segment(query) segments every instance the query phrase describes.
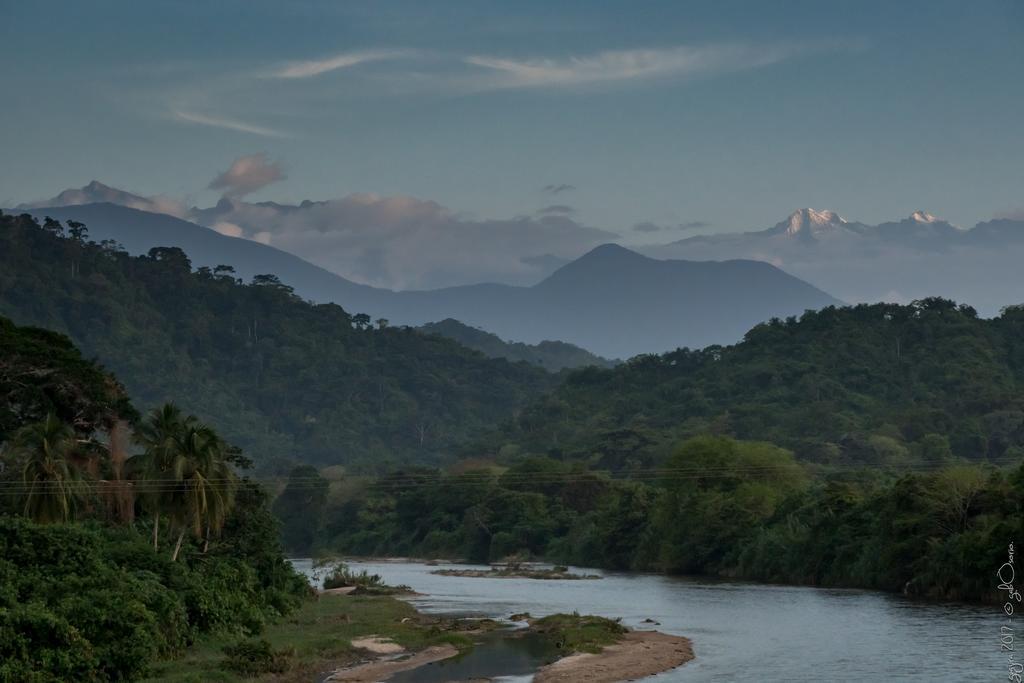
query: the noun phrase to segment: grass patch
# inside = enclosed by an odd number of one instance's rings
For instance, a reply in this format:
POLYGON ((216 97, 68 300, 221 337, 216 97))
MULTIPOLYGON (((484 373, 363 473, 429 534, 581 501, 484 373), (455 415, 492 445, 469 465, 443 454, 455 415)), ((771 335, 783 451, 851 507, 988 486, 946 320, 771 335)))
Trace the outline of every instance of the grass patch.
POLYGON ((617 621, 599 616, 575 614, 554 614, 531 622, 531 629, 542 636, 565 654, 578 652, 599 653, 605 646, 617 643, 628 630, 617 621))
MULTIPOLYGON (((422 616, 410 604, 391 597, 354 595, 347 596, 325 595, 310 600, 293 614, 266 628, 261 636, 271 653, 287 652, 289 656, 281 659, 288 665, 284 672, 263 674, 259 681, 310 681, 317 673, 358 661, 366 654, 351 647, 351 639, 374 635, 389 638, 413 652, 432 645, 449 643, 464 651, 472 646, 471 639, 459 632, 459 625, 452 621, 422 616)), ((188 649, 182 658, 157 663, 148 681, 155 683, 187 683, 214 682, 231 683, 253 679, 226 669, 225 648, 237 647, 241 640, 235 635, 218 635, 205 638, 188 649)))

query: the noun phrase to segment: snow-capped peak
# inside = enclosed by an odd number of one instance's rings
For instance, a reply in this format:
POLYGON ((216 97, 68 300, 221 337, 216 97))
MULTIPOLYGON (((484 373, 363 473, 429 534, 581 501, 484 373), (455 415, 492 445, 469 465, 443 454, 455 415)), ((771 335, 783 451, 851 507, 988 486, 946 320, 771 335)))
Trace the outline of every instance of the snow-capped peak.
POLYGON ((910 217, 911 220, 918 223, 932 223, 937 222, 940 220, 926 211, 919 210, 913 212, 910 217))
POLYGON ((805 208, 792 212, 785 224, 785 232, 789 235, 797 235, 808 230, 813 233, 821 232, 822 229, 830 226, 846 224, 845 220, 835 212, 828 210, 819 211, 811 208, 805 208))

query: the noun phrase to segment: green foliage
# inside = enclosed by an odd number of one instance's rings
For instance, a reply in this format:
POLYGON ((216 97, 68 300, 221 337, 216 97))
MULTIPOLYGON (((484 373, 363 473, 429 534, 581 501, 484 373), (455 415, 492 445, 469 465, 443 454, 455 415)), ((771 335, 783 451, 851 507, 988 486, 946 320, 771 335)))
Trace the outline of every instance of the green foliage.
MULTIPOLYGON (((68 338, 61 334, 38 328, 17 326, 7 319, 0 316, 0 443, 9 440, 17 429, 27 424, 41 422, 52 413, 62 424, 71 425, 79 436, 86 437, 98 430, 108 429, 119 419, 130 419, 136 416, 124 389, 115 379, 95 363, 85 359, 68 338)), ((6 282, 4 278, 16 278, 15 273, 6 270, 0 277, 2 296, 21 297, 20 283, 6 282)), ((4 222, 7 218, 0 215, 0 235, 8 235, 4 222)), ((0 312, 6 312, 7 306, 0 306, 0 312)))
POLYGON ((293 592, 291 603, 284 603, 264 586, 274 583, 274 577, 261 576, 245 557, 200 557, 187 564, 173 563, 167 555, 154 553, 144 538, 130 530, 63 524, 39 526, 26 520, 4 516, 0 520, 0 574, 4 587, 0 597, 0 680, 81 681, 131 680, 142 677, 155 659, 176 654, 203 632, 256 633, 287 604, 293 607, 307 589, 299 576, 288 586, 293 592))
POLYGON ((370 574, 365 570, 356 572, 343 562, 337 562, 323 580, 323 588, 328 589, 347 587, 362 587, 366 588, 384 586, 381 575, 370 574))
POLYGON ((291 471, 287 485, 273 503, 273 512, 281 522, 282 539, 289 550, 300 555, 310 554, 321 530, 329 485, 328 481, 322 477, 316 468, 308 465, 295 467, 291 471))
POLYGON ((995 600, 991 571, 1008 542, 1024 535, 1024 467, 1005 469, 961 462, 911 473, 889 474, 867 469, 811 474, 812 468, 799 464, 790 452, 769 444, 705 435, 682 443, 653 477, 627 481, 546 459, 528 459, 498 477, 489 472, 394 474, 327 509, 323 544, 344 553, 461 558, 478 562, 497 561, 509 555, 541 558, 575 565, 727 576, 774 582, 873 588, 941 599, 995 600))
POLYGON ((627 631, 618 621, 598 616, 574 614, 554 614, 533 621, 530 626, 532 631, 539 633, 566 655, 577 652, 598 653, 606 646, 618 642, 627 631))
MULTIPOLYGON (((223 272, 192 271, 187 256, 176 248, 158 248, 141 257, 40 229, 30 217, 0 216, 0 312, 21 324, 39 325, 65 332, 88 354, 100 359, 125 381, 136 404, 151 407, 174 397, 185 411, 217 425, 220 433, 272 472, 274 462, 351 463, 380 467, 389 462, 436 461, 470 437, 484 432, 555 381, 542 369, 500 359, 489 359, 448 339, 397 327, 373 327, 334 304, 316 305, 303 301, 267 275, 246 286, 223 272)), ((49 409, 42 400, 38 419, 49 409)))
POLYGON ((225 646, 223 650, 226 656, 221 666, 225 669, 246 677, 255 677, 263 674, 276 673, 282 673, 287 670, 288 665, 289 653, 285 651, 276 651, 266 639, 239 641, 233 645, 225 646))
POLYGON ((519 342, 508 342, 493 334, 464 324, 456 320, 449 318, 439 322, 429 323, 418 328, 423 332, 450 338, 469 348, 479 351, 491 358, 503 358, 516 362, 524 362, 539 366, 550 372, 556 372, 566 369, 589 366, 612 367, 615 363, 569 343, 558 341, 543 341, 538 344, 532 345, 519 342))
POLYGON ((754 327, 738 345, 639 356, 613 369, 587 368, 571 372, 556 390, 532 403, 485 442, 494 453, 504 447, 528 454, 551 454, 616 471, 650 466, 664 460, 680 440, 709 433, 770 442, 790 450, 801 460, 832 466, 863 465, 897 467, 925 460, 935 462, 947 457, 939 439, 946 439, 951 455, 975 461, 1002 459, 1024 444, 1024 314, 1024 309, 1012 308, 993 320, 978 318, 972 308, 941 299, 928 299, 908 305, 877 304, 809 311, 798 319, 774 320, 754 327))

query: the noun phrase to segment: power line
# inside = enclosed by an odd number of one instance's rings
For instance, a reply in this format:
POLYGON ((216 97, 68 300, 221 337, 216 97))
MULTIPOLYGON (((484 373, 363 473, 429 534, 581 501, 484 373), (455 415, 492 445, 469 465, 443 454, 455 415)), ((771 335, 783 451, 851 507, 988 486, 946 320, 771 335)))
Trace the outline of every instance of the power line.
MULTIPOLYGON (((228 483, 236 483, 242 486, 272 485, 301 490, 310 490, 341 483, 363 484, 367 489, 400 490, 431 488, 443 486, 522 486, 565 485, 583 483, 689 481, 763 475, 796 471, 800 464, 793 464, 692 466, 672 468, 653 468, 623 472, 613 472, 598 470, 557 473, 547 472, 504 473, 474 472, 459 474, 432 473, 388 475, 375 479, 367 475, 355 475, 351 478, 329 480, 320 477, 227 478, 212 478, 202 480, 213 486, 228 483)), ((19 495, 64 489, 89 492, 111 492, 120 487, 137 494, 149 494, 187 492, 195 482, 163 480, 86 480, 80 481, 0 482, 0 495, 19 495)), ((894 474, 935 472, 950 466, 942 463, 917 463, 893 467, 877 465, 851 466, 830 470, 827 474, 863 473, 872 470, 894 474)), ((968 466, 1009 465, 1019 463, 1021 458, 1005 457, 978 463, 964 463, 968 466)))

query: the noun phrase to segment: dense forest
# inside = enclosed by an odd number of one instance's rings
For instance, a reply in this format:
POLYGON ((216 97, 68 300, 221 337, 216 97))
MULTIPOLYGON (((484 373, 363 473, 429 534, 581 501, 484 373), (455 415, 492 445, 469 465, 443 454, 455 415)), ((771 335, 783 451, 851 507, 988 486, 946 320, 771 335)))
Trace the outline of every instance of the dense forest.
POLYGON ((246 450, 264 472, 273 472, 275 462, 340 463, 382 467, 389 463, 440 461, 454 446, 506 417, 556 381, 549 373, 529 364, 489 358, 445 338, 391 326, 364 313, 350 314, 337 305, 314 305, 302 300, 272 274, 261 275, 243 285, 228 266, 193 270, 186 254, 175 248, 154 248, 146 256, 132 257, 112 243, 90 243, 86 226, 71 220, 67 226, 48 219, 41 227, 29 216, 0 216, 0 312, 20 324, 36 325, 65 333, 90 356, 98 358, 124 381, 134 402, 145 409, 173 398, 187 411, 215 423, 228 440, 246 450))
POLYGON ((769 321, 752 329, 738 345, 636 357, 614 369, 586 368, 570 373, 557 389, 534 402, 487 439, 495 452, 544 455, 616 471, 658 464, 683 439, 708 433, 771 442, 793 451, 799 460, 825 465, 897 466, 922 462, 941 462, 954 455, 971 461, 1021 458, 1024 449, 1024 307, 1010 307, 995 319, 980 319, 972 308, 937 298, 906 305, 879 304, 809 311, 799 318, 769 321))
POLYGON ((558 387, 462 453, 469 457, 443 470, 406 468, 377 479, 335 478, 332 473, 300 468, 275 504, 295 549, 452 557, 491 562, 512 555, 586 565, 707 574, 816 585, 868 587, 938 598, 991 599, 995 594, 991 574, 1006 546, 1024 531, 1024 394, 1024 308, 1009 308, 997 319, 980 319, 971 308, 934 298, 905 306, 884 304, 808 312, 799 319, 770 321, 754 329, 737 345, 638 357, 614 369, 586 368, 569 373, 558 387))
POLYGON ((241 635, 259 633, 265 624, 294 610, 310 590, 284 559, 266 491, 238 473, 251 463, 212 429, 168 404, 140 418, 118 380, 80 354, 67 338, 51 331, 19 327, 0 317, 0 621, 0 680, 33 682, 138 680, 156 660, 175 656, 203 634, 241 635))
POLYGON ((285 540, 295 551, 452 558, 480 562, 541 558, 565 564, 723 576, 760 581, 879 589, 938 599, 997 600, 993 571, 1005 560, 1007 545, 1024 534, 1024 469, 959 462, 885 472, 872 468, 824 472, 797 462, 792 453, 771 444, 704 435, 683 442, 661 466, 620 477, 544 457, 526 458, 513 465, 449 470, 408 469, 366 482, 334 481, 310 468, 298 468, 273 508, 290 532, 285 540))
POLYGON ((551 372, 588 366, 609 367, 615 366, 615 362, 603 358, 572 344, 559 341, 543 341, 537 344, 505 341, 496 335, 486 331, 466 325, 454 319, 449 318, 436 322, 423 325, 417 328, 426 333, 435 334, 452 339, 469 348, 479 351, 492 358, 503 358, 514 361, 523 361, 542 367, 551 372))

